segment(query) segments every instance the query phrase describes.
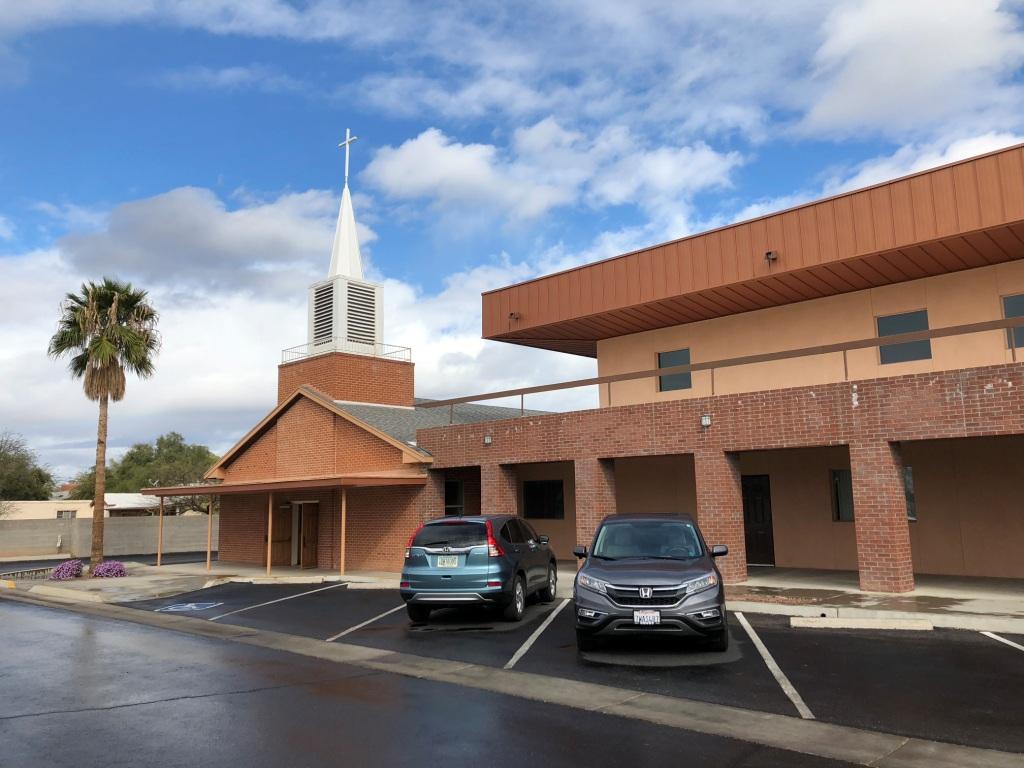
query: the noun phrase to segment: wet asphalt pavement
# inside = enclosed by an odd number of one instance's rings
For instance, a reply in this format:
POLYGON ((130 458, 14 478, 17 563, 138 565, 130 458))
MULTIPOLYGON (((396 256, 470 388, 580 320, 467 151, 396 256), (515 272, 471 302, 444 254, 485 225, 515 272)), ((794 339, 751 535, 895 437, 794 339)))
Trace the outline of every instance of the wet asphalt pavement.
MULTIPOLYGON (((818 720, 908 736, 1024 753, 1024 653, 976 632, 937 629, 932 632, 792 629, 785 617, 750 614, 746 617, 818 720)), ((403 609, 387 614, 402 603, 392 590, 321 589, 317 586, 227 584, 176 597, 130 604, 145 611, 184 606, 183 614, 225 623, 327 640, 338 633, 371 621, 340 639, 343 643, 502 668, 559 603, 530 605, 524 622, 510 625, 481 610, 436 611, 427 625, 411 625, 403 609)), ((550 624, 515 665, 515 670, 627 689, 795 716, 796 710, 737 621, 731 623, 731 648, 725 653, 709 653, 698 643, 621 641, 582 656, 576 651, 571 602, 550 624)), ((1020 637, 1005 636, 1023 646, 1020 637)))
POLYGON ((0 628, 5 646, 0 663, 0 763, 6 768, 45 766, 205 766, 406 766, 483 764, 489 766, 660 766, 671 765, 808 768, 842 765, 836 762, 715 737, 439 683, 385 674, 271 650, 23 604, 0 602, 0 628))

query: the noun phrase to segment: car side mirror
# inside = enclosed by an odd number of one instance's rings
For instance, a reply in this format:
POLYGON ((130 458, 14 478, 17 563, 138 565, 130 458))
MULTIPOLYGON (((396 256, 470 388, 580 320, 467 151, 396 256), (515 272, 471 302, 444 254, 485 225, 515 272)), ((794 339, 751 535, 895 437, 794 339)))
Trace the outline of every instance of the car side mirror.
POLYGON ((539 544, 544 545, 548 545, 550 541, 549 537, 546 535, 538 535, 537 540, 539 544))
POLYGON ((727 555, 729 551, 727 545, 714 545, 711 549, 711 553, 710 553, 713 558, 721 557, 727 555))
POLYGON ((573 553, 577 559, 583 559, 587 557, 587 548, 584 546, 578 546, 573 549, 573 553))

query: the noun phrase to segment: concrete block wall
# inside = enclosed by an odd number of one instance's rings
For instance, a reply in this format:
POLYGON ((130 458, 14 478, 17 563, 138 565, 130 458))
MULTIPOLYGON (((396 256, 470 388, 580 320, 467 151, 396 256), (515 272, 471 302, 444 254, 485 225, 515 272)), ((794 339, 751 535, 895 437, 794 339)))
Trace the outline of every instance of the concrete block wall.
MULTIPOLYGON (((68 554, 75 557, 88 557, 91 547, 92 519, 34 520, 0 521, 0 557, 27 557, 52 554, 68 554)), ((138 517, 134 518, 107 518, 104 525, 104 551, 107 556, 156 553, 158 533, 158 517, 138 517)), ((164 553, 205 551, 207 543, 207 516, 164 516, 164 553)), ((213 522, 213 549, 217 549, 219 517, 215 515, 213 522)))

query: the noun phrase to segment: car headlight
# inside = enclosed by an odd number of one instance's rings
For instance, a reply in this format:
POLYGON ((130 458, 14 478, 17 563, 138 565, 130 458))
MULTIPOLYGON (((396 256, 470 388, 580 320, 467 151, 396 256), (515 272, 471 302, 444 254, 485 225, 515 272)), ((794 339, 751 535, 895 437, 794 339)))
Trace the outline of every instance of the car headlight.
POLYGON ((607 583, 589 576, 583 573, 579 573, 577 581, 578 585, 582 587, 601 594, 607 594, 607 583))
POLYGON ((714 573, 709 573, 701 577, 689 581, 684 583, 686 594, 689 595, 703 591, 717 586, 718 582, 718 576, 714 573))

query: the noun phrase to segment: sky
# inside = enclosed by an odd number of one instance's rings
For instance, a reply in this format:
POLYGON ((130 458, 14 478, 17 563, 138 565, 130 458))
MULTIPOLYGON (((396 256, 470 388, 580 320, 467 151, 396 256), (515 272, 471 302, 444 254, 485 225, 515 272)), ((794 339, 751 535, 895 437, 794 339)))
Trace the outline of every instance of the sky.
MULTIPOLYGON (((1024 1, 964 0, 692 0, 688 2, 447 2, 306 0, 0 0, 0 431, 20 432, 59 478, 89 466, 95 446, 96 406, 46 350, 64 293, 110 274, 147 289, 161 317, 162 348, 151 380, 129 380, 126 398, 111 408, 109 442, 112 455, 173 429, 222 453, 274 405, 281 349, 305 343, 306 286, 326 276, 344 169, 337 143, 353 129, 352 188, 367 276, 385 284, 384 341, 413 348, 418 394, 438 398, 594 375, 592 359, 480 340, 480 292, 1023 141, 1024 137, 1024 1)), ((593 392, 571 391, 534 397, 528 408, 593 406, 593 392)))

